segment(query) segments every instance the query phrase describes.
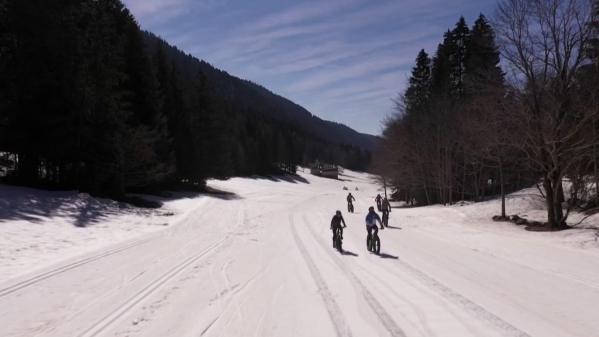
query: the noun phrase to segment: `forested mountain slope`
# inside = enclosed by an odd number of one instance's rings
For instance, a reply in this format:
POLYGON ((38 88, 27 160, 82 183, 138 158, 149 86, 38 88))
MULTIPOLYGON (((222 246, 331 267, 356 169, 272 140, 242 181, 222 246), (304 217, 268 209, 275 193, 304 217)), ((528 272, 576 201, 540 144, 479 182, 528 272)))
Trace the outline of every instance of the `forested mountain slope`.
POLYGON ((144 31, 145 40, 151 50, 164 49, 169 58, 176 66, 183 76, 188 76, 200 72, 205 75, 210 86, 214 88, 219 96, 232 100, 237 109, 249 109, 253 113, 262 113, 279 121, 298 125, 299 129, 315 137, 331 143, 351 145, 372 152, 378 139, 376 136, 360 133, 340 123, 324 120, 314 115, 301 106, 253 82, 236 77, 188 54, 169 44, 152 33, 144 31))
POLYGON ((236 78, 180 51, 141 29, 133 16, 120 0, 79 0, 58 2, 2 0, 0 6, 0 179, 19 184, 88 191, 96 195, 123 196, 126 192, 179 187, 201 187, 207 178, 295 172, 295 166, 319 160, 362 171, 368 167, 376 138, 358 133, 342 125, 321 120, 299 106, 253 83, 236 78))

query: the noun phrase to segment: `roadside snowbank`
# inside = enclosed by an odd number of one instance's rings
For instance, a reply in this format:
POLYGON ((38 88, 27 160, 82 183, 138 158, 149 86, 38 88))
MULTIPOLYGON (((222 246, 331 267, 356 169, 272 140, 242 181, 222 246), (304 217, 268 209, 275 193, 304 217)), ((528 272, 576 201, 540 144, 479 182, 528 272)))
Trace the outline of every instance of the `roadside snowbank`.
POLYGON ((0 281, 40 269, 56 262, 145 234, 166 228, 182 217, 191 209, 199 206, 197 197, 184 197, 174 200, 161 200, 164 204, 160 209, 142 209, 112 200, 92 197, 87 194, 73 191, 47 191, 22 187, 0 185, 0 281))

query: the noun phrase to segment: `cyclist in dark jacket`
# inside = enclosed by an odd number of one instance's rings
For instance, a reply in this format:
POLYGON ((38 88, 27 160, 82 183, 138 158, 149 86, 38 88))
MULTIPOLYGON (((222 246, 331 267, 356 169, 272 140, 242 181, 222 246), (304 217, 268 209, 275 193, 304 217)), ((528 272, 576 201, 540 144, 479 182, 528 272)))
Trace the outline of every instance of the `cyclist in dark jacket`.
POLYGON ((389 202, 387 198, 386 197, 382 200, 382 204, 381 206, 382 208, 383 220, 387 220, 382 222, 385 224, 383 225, 388 226, 389 213, 391 212, 391 207, 389 202))
POLYGON ((333 234, 333 244, 334 242, 336 229, 340 229, 341 238, 343 238, 343 228, 347 227, 345 222, 342 216, 341 211, 337 210, 331 221, 330 228, 332 230, 333 234), (341 223, 342 224, 344 225, 342 227, 341 223))
POLYGON ((354 213, 353 212, 353 205, 352 201, 356 201, 355 200, 354 196, 350 192, 347 197, 348 208, 348 212, 354 213))
POLYGON ((382 208, 381 206, 382 198, 380 194, 376 194, 378 195, 376 196, 375 200, 377 207, 377 208, 380 212, 382 208))

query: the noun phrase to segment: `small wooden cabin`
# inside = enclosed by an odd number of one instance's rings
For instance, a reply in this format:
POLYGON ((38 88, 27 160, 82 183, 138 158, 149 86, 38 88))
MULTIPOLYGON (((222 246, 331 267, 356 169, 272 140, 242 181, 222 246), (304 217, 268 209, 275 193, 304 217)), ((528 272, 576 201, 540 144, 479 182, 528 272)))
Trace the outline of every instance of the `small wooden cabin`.
POLYGON ((339 174, 339 170, 338 166, 329 164, 325 164, 317 162, 310 166, 311 167, 310 171, 312 175, 334 179, 338 179, 339 174))

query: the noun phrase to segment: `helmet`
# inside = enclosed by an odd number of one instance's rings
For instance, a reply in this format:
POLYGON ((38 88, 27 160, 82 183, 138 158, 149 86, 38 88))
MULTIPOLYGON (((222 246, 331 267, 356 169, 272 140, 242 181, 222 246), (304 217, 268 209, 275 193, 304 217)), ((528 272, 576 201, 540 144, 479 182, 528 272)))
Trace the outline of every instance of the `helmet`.
POLYGON ((341 211, 339 210, 337 210, 336 213, 336 215, 340 216, 341 215, 341 211))
POLYGON ((372 206, 370 206, 368 210, 370 211, 368 212, 373 212, 374 211, 374 207, 372 206))

